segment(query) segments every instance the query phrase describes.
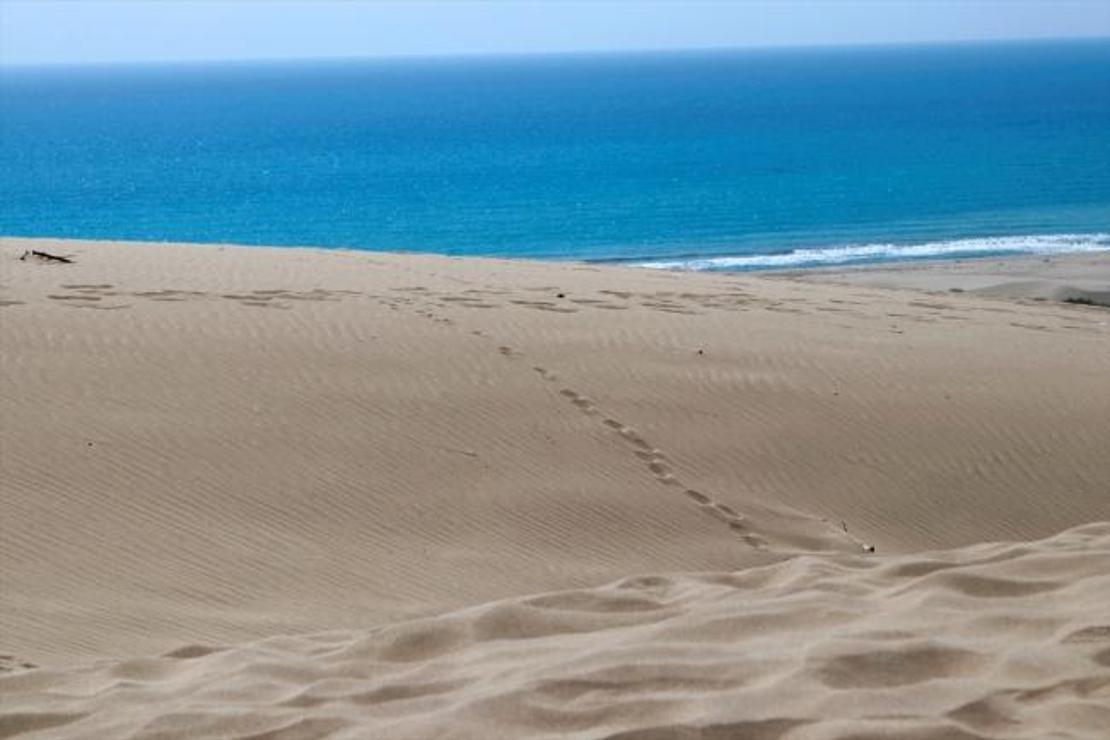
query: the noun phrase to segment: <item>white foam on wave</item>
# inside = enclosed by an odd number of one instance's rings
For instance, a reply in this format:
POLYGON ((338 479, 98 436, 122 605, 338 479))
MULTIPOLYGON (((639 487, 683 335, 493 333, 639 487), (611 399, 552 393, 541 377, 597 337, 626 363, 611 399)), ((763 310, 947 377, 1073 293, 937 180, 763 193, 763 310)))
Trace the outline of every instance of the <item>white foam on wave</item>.
POLYGON ((652 260, 634 263, 639 266, 657 269, 686 270, 739 270, 784 269, 870 262, 880 262, 963 256, 973 257, 995 254, 1055 254, 1073 252, 1090 252, 1110 250, 1110 234, 1104 233, 988 237, 906 244, 883 243, 846 245, 795 249, 785 253, 700 258, 652 260))

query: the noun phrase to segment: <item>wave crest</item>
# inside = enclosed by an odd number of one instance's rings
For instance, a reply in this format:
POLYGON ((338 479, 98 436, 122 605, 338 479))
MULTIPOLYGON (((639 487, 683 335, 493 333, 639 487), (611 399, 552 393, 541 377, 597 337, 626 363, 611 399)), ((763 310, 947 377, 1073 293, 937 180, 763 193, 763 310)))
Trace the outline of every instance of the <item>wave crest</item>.
POLYGON ((927 242, 914 244, 874 243, 793 249, 789 252, 701 258, 664 259, 635 262, 638 266, 659 269, 703 271, 708 270, 745 270, 784 269, 937 258, 976 257, 1016 254, 1055 254, 1071 252, 1090 252, 1110 250, 1110 233, 986 237, 927 242))

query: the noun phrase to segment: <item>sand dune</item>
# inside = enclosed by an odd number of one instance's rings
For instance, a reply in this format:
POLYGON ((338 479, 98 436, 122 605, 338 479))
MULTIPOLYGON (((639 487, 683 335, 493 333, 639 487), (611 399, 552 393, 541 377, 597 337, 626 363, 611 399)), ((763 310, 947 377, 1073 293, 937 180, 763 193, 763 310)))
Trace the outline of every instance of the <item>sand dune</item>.
POLYGON ((921 665, 905 695, 930 687, 898 732, 1032 737, 1049 725, 1087 733, 1098 689, 1054 689, 1049 720, 1010 694, 998 694, 982 714, 1021 717, 1014 727, 951 717, 957 694, 983 698, 991 691, 1030 691, 1084 675, 1070 632, 1095 626, 1085 594, 1099 587, 1091 562, 1110 570, 1101 529, 1081 529, 1036 546, 986 547, 977 542, 1035 540, 1110 517, 1110 322, 1105 308, 1021 303, 964 293, 934 296, 861 286, 555 264, 336 251, 2 239, 0 243, 0 497, 0 654, 18 674, 5 679, 0 737, 40 723, 46 734, 244 736, 312 737, 330 729, 360 736, 351 706, 374 705, 327 696, 427 694, 428 717, 382 710, 400 737, 457 726, 459 734, 602 734, 658 726, 658 736, 847 737, 893 719, 866 686, 836 685, 839 665, 882 676, 887 663, 921 665), (822 591, 727 586, 762 573, 777 583, 829 574, 828 604, 854 631, 872 623, 847 602, 872 610, 879 636, 851 648, 815 606, 822 591), (769 630, 720 627, 700 653, 654 629, 718 618, 750 599, 767 609, 746 619, 769 630), (606 708, 604 683, 633 663, 631 696, 707 671, 703 695, 688 688, 664 711, 642 697, 606 708), (887 570, 922 562, 921 551, 961 549, 944 555, 969 576, 921 573, 907 596, 887 570), (1030 646, 1024 677, 989 629, 948 632, 996 608, 997 639, 1030 646), (515 696, 540 678, 558 678, 551 711, 515 696), (735 573, 649 578, 643 588, 584 591, 637 573, 735 573), (388 676, 337 655, 358 650, 414 672, 388 676), (1025 554, 980 572, 976 550, 1025 554), (29 247, 72 256, 73 265, 18 258, 29 247), (317 708, 276 706, 305 691, 326 698, 317 708), (715 676, 705 659, 752 652, 715 676), (739 692, 768 710, 769 725, 735 701, 739 692), (458 682, 487 671, 492 682, 475 694, 458 682), (1077 572, 1053 571, 1060 542, 1077 572), (776 663, 775 640, 801 651, 776 663), (610 657, 560 667, 580 652, 610 657), (769 660, 763 679, 748 661, 769 660), (623 664, 616 636, 632 645, 623 664))
POLYGON ((5 702, 4 729, 37 728, 56 737, 215 738, 468 738, 475 737, 764 738, 1104 738, 1110 717, 1110 522, 1075 529, 1036 543, 986 545, 901 557, 804 556, 773 565, 713 574, 631 577, 603 587, 517 598, 367 630, 273 638, 238 647, 190 644, 157 657, 102 662, 79 669, 26 671, 0 677, 5 702))

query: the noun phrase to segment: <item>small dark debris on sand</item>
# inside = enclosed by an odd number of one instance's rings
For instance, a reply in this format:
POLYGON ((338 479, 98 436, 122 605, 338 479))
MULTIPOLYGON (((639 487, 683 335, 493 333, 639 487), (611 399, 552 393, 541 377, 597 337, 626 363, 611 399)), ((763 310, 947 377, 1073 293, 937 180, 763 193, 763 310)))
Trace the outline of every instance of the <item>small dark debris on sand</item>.
POLYGON ((1110 303, 1097 300, 1094 298, 1086 296, 1072 296, 1063 298, 1063 302, 1070 304, 1097 307, 1110 308, 1110 303))
POLYGON ((24 261, 30 258, 36 258, 42 261, 64 263, 69 264, 75 261, 71 258, 52 254, 44 251, 36 250, 27 250, 19 257, 20 261, 24 261))

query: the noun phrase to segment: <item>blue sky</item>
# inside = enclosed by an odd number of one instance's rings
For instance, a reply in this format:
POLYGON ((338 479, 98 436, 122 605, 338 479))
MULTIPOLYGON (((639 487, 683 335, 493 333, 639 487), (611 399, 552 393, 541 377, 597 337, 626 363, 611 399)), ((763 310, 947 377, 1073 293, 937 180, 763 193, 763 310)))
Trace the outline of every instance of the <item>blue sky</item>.
POLYGON ((831 44, 894 43, 992 39, 1110 36, 1110 0, 753 0, 729 2, 572 1, 414 2, 272 2, 265 0, 124 0, 120 2, 35 0, 0 0, 0 64, 84 63, 238 59, 358 57, 417 55, 523 53, 831 44))

